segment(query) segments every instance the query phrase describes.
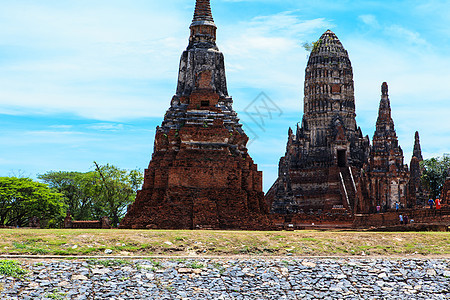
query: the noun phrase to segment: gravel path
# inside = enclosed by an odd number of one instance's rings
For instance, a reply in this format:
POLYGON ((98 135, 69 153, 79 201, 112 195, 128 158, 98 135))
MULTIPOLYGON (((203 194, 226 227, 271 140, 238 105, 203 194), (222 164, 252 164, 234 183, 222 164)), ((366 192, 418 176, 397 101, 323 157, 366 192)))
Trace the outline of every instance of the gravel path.
POLYGON ((22 266, 30 272, 22 278, 16 279, 0 275, 0 299, 158 299, 345 299, 450 299, 450 259, 354 259, 350 258, 332 259, 236 259, 223 259, 133 260, 47 260, 39 262, 31 260, 22 261, 22 266))

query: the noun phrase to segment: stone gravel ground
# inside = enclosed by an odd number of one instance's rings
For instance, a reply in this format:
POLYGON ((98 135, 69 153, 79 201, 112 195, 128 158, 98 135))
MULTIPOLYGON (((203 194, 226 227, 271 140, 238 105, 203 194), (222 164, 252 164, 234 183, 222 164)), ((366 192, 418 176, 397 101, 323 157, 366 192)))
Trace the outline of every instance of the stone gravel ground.
POLYGON ((365 299, 450 299, 450 259, 380 259, 372 258, 300 259, 240 258, 200 259, 134 260, 23 260, 20 265, 29 271, 23 278, 17 279, 0 275, 0 299, 166 299, 365 299))

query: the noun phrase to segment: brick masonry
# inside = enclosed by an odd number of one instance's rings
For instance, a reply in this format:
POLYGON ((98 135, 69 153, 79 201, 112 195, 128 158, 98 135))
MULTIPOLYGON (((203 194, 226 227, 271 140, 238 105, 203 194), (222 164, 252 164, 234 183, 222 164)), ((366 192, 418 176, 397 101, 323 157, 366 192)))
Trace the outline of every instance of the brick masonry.
POLYGON ((268 229, 272 226, 268 216, 269 209, 264 200, 264 194, 262 190, 262 173, 249 155, 246 146, 248 139, 232 106, 233 101, 227 90, 224 62, 224 56, 216 46, 216 28, 212 16, 209 1, 197 0, 188 47, 181 58, 177 92, 172 100, 161 127, 157 128, 153 155, 145 174, 143 188, 137 194, 136 201, 130 206, 124 220, 120 223, 120 228, 208 229, 268 229))
MULTIPOLYGON (((305 72, 304 114, 302 121, 295 131, 289 128, 286 152, 279 162, 279 176, 266 195, 266 201, 274 215, 279 217, 274 221, 279 225, 284 217, 284 224, 291 223, 295 226, 310 224, 328 224, 329 228, 355 222, 353 226, 384 226, 398 223, 399 213, 394 211, 398 203, 399 208, 413 211, 417 222, 433 222, 433 215, 420 210, 426 202, 427 194, 420 182, 422 156, 418 131, 416 131, 411 170, 404 163, 403 149, 399 145, 392 116, 387 82, 382 84, 380 104, 372 146, 368 136, 364 136, 356 123, 355 103, 352 66, 347 52, 335 34, 328 29, 313 46, 305 72)), ((444 188, 444 204, 450 196, 450 179, 444 188)), ((448 218, 434 218, 438 222, 447 222, 448 218)), ((441 210, 440 213, 445 215, 449 210, 441 210)))
MULTIPOLYGON (((323 34, 312 50, 305 73, 304 117, 295 130, 289 128, 286 152, 279 162, 279 176, 265 197, 262 188, 262 174, 246 150, 248 139, 232 106, 233 100, 228 94, 225 71, 224 57, 216 45, 216 26, 213 19, 209 0, 197 0, 190 32, 189 45, 181 56, 177 89, 161 125, 157 127, 153 155, 145 174, 143 186, 120 225, 121 228, 199 229, 241 229, 306 228, 310 226, 320 226, 324 228, 385 226, 397 223, 398 213, 394 211, 397 203, 418 221, 428 222, 435 221, 447 222, 447 217, 433 218, 432 213, 420 209, 426 193, 420 185, 420 162, 422 158, 418 133, 416 135, 411 170, 404 163, 403 151, 398 143, 391 111, 387 82, 383 83, 378 118, 372 146, 368 136, 364 136, 356 121, 353 72, 348 53, 334 33, 329 30, 323 34)), ((443 203, 447 203, 450 196, 450 180, 445 184, 443 203)), ((447 208, 439 214, 450 214, 447 208)))

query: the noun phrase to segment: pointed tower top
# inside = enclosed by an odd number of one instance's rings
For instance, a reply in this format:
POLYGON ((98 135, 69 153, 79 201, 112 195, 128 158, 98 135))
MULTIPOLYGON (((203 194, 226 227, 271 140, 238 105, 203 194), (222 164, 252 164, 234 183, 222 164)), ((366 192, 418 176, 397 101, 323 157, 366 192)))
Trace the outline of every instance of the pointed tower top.
POLYGON ((382 98, 380 102, 379 112, 379 116, 383 115, 390 118, 391 116, 391 112, 390 101, 388 95, 388 84, 385 82, 383 82, 382 87, 382 98))
POLYGON ((196 0, 196 4, 194 14, 193 21, 191 25, 191 26, 200 25, 208 25, 215 26, 211 10, 210 4, 210 0, 196 0))
POLYGON ((190 27, 191 32, 189 41, 190 41, 188 48, 217 48, 216 43, 216 33, 217 27, 214 22, 211 11, 210 0, 196 0, 196 3, 193 20, 190 27))
POLYGON ((329 30, 328 30, 324 33, 323 33, 319 40, 315 43, 314 42, 313 53, 322 54, 329 56, 331 53, 331 55, 335 55, 339 53, 346 53, 346 52, 342 44, 339 39, 333 31, 329 30))
POLYGON ((388 84, 385 82, 383 82, 382 87, 382 95, 384 96, 388 96, 388 84))
POLYGON ((416 157, 419 161, 423 161, 423 159, 422 155, 420 142, 419 133, 417 130, 415 133, 415 140, 413 152, 413 157, 416 157))
POLYGON ((388 95, 388 85, 385 81, 382 85, 382 95, 379 107, 379 112, 376 126, 376 130, 375 135, 380 134, 383 132, 389 131, 394 132, 394 123, 391 114, 391 110, 390 101, 388 95))

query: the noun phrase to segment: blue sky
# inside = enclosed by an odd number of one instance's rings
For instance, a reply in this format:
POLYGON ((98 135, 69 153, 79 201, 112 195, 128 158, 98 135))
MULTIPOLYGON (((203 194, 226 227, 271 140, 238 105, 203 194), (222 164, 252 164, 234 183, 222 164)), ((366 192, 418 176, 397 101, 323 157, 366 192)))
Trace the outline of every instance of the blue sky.
MULTIPOLYGON (((114 164, 122 168, 145 168, 149 163, 153 149, 155 127, 160 124, 176 88, 179 59, 187 44, 195 0, 158 1, 154 0, 58 0, 12 0, 3 2, 0 16, 0 176, 22 173, 32 177, 50 170, 90 171, 94 161, 114 164)), ((314 1, 284 0, 212 0, 213 13, 218 29, 218 46, 225 55, 229 92, 234 97, 234 106, 252 139, 249 152, 264 173, 264 188, 268 189, 276 177, 278 160, 284 154, 288 128, 300 121, 302 116, 304 72, 308 53, 302 48, 302 43, 316 41, 325 30, 330 29, 336 33, 349 53, 353 65, 358 124, 371 139, 376 121, 382 81, 388 81, 393 115, 400 143, 405 153, 405 163, 409 163, 415 131, 419 129, 425 158, 450 153, 450 1, 344 1, 318 0, 314 1), (263 128, 257 126, 243 110, 263 91, 284 112, 266 119, 263 128)))

